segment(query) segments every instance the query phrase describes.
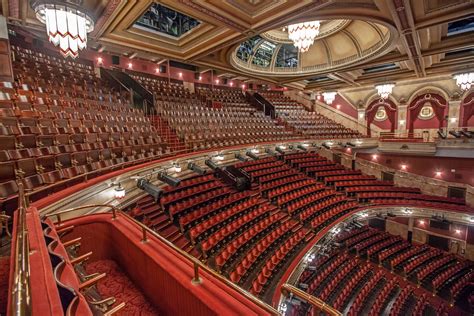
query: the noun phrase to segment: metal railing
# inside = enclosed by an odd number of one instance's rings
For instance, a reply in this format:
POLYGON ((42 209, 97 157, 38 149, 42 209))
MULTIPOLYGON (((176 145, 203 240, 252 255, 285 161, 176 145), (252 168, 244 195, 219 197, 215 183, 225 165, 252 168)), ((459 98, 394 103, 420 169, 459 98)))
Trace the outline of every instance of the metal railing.
POLYGON ((22 183, 18 184, 19 190, 19 206, 17 212, 17 224, 15 236, 15 243, 12 255, 14 256, 14 274, 10 286, 11 292, 10 311, 10 315, 15 316, 24 316, 32 314, 31 306, 30 287, 30 276, 29 253, 29 249, 28 232, 26 224, 26 212, 28 205, 25 196, 24 188, 22 183))
POLYGON ((342 316, 342 313, 326 303, 322 300, 287 283, 286 283, 281 286, 280 290, 284 296, 289 296, 291 292, 291 294, 296 297, 307 302, 318 310, 322 311, 332 316, 342 316))
MULTIPOLYGON (((142 235, 141 243, 146 243, 150 241, 148 237, 149 235, 153 236, 184 257, 193 264, 194 274, 191 280, 193 284, 198 285, 202 283, 202 279, 200 277, 200 270, 202 270, 209 274, 213 277, 239 293, 259 307, 263 309, 271 315, 280 315, 280 313, 274 308, 236 285, 232 282, 197 259, 175 245, 144 224, 136 220, 124 212, 109 204, 102 205, 86 205, 44 215, 48 217, 56 217, 58 224, 62 224, 61 215, 83 209, 104 207, 109 208, 114 220, 121 217, 125 218, 141 228, 142 235)), ((99 214, 103 214, 107 212, 100 213, 95 213, 90 215, 99 214)))

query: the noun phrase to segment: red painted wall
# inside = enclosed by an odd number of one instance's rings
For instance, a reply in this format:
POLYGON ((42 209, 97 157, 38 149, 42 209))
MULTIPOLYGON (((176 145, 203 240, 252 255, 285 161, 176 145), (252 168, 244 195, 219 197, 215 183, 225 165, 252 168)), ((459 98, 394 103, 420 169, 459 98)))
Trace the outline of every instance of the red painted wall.
POLYGON ((354 107, 348 102, 338 94, 337 94, 334 101, 333 102, 330 106, 343 113, 356 119, 357 121, 357 117, 358 113, 356 108, 354 107))
POLYGON ((434 157, 396 155, 392 154, 388 155, 382 154, 377 154, 377 159, 373 161, 373 154, 365 153, 359 153, 356 157, 376 162, 385 166, 401 170, 401 165, 405 164, 407 167, 406 171, 412 173, 424 176, 451 182, 456 182, 474 185, 474 178, 473 159, 469 158, 434 157), (437 177, 435 173, 437 171, 441 171, 441 176, 437 177), (451 169, 456 169, 455 173, 451 172, 451 169))

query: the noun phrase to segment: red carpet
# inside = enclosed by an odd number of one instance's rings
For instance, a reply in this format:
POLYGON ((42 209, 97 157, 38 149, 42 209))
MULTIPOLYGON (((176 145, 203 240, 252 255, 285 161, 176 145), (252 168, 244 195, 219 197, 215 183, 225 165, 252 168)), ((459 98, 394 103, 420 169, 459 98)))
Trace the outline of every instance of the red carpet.
POLYGON ((8 298, 9 276, 9 268, 10 258, 8 257, 1 257, 0 260, 0 315, 4 315, 6 314, 6 310, 8 298))
POLYGON ((107 275, 104 280, 100 281, 98 284, 98 290, 103 298, 114 296, 116 299, 116 304, 123 302, 127 304, 118 315, 136 315, 145 316, 158 315, 158 311, 150 304, 142 293, 130 280, 122 271, 118 265, 113 260, 100 260, 87 264, 87 273, 106 273, 107 275))

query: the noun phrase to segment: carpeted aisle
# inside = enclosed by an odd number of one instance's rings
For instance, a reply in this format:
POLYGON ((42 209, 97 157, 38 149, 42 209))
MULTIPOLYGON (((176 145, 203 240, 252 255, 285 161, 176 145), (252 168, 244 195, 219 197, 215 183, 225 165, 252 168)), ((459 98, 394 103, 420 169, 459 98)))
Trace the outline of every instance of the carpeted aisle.
POLYGON ((9 277, 9 270, 10 258, 8 257, 0 257, 0 315, 5 315, 6 313, 7 303, 8 299, 9 277))
POLYGON ((116 298, 117 303, 125 302, 126 304, 125 308, 121 310, 120 315, 134 315, 147 316, 158 315, 158 311, 147 301, 143 294, 127 276, 123 272, 115 262, 111 260, 100 260, 87 264, 87 273, 106 273, 107 275, 104 280, 100 281, 97 286, 100 294, 104 298, 112 296, 116 298))

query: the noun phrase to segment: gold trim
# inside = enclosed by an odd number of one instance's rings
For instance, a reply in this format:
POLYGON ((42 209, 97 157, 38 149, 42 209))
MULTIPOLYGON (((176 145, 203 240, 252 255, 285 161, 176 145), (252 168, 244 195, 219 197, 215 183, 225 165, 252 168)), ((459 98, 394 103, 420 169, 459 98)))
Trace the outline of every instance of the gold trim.
POLYGON ((28 232, 26 224, 26 212, 28 205, 25 197, 25 193, 23 183, 18 184, 19 191, 18 195, 19 205, 17 212, 17 221, 16 239, 14 247, 14 272, 10 287, 11 291, 11 301, 10 303, 11 311, 10 315, 15 316, 24 316, 32 314, 31 306, 30 287, 30 275, 29 252, 29 247, 28 232))

